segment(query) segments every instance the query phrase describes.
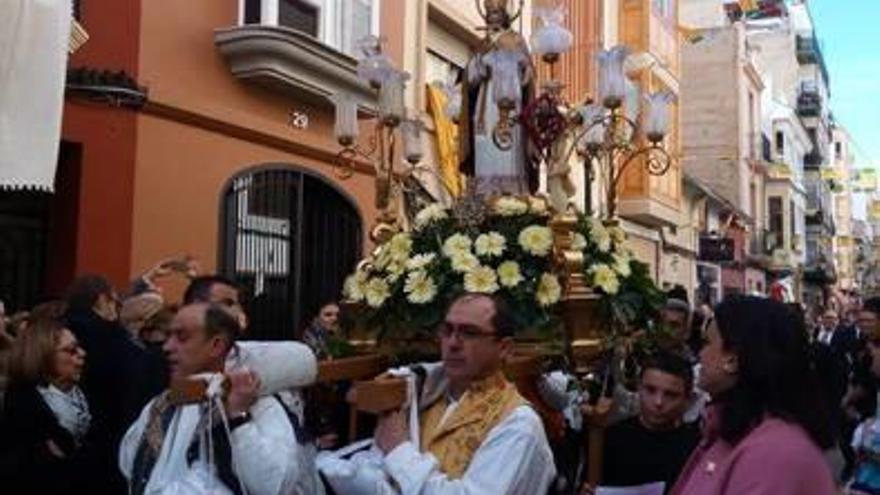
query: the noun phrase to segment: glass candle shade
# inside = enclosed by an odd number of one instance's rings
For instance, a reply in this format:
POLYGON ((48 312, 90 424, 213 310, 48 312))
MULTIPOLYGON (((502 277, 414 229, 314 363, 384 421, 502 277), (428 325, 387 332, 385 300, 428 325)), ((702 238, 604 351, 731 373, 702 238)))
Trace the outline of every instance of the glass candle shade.
POLYGON ((606 121, 607 113, 607 109, 598 104, 589 104, 581 107, 580 112, 583 123, 583 127, 585 130, 580 142, 581 146, 590 150, 594 150, 601 146, 605 140, 607 126, 606 121))
POLYGON ((560 6, 554 8, 550 7, 536 7, 533 13, 541 19, 542 25, 533 34, 531 38, 531 46, 533 53, 540 55, 546 62, 555 62, 559 55, 570 50, 573 42, 572 33, 562 25, 564 18, 564 8, 560 6))
POLYGON ((394 127, 398 125, 403 118, 405 109, 404 102, 405 83, 409 79, 409 75, 405 72, 393 71, 380 87, 379 100, 379 106, 383 124, 389 127, 394 127))
POLYGON ((628 53, 627 47, 621 46, 617 46, 607 50, 601 51, 597 56, 599 64, 599 96, 600 100, 605 107, 613 109, 619 107, 622 102, 626 92, 626 77, 624 69, 624 62, 628 53))
POLYGON ((403 138, 404 146, 404 156, 407 161, 413 165, 421 161, 423 155, 422 136, 423 122, 416 118, 403 120, 400 125, 400 130, 403 138))
POLYGON ((651 143, 659 143, 669 131, 670 109, 670 105, 675 99, 674 94, 668 91, 659 91, 646 96, 646 102, 644 120, 643 122, 645 135, 651 143))
POLYGON ((358 135, 359 130, 357 120, 357 101, 352 95, 345 93, 332 95, 331 99, 335 106, 334 135, 337 141, 343 146, 351 146, 355 141, 358 135))

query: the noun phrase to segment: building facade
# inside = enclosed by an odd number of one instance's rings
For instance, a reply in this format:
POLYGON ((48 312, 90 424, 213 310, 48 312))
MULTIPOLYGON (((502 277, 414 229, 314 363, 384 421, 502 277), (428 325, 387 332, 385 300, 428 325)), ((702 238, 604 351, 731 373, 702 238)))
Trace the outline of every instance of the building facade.
POLYGON ((832 130, 833 139, 831 149, 831 166, 826 180, 830 181, 833 194, 833 205, 835 228, 835 235, 833 241, 833 247, 837 277, 837 288, 845 290, 852 290, 856 288, 856 267, 857 249, 854 234, 854 220, 853 189, 851 184, 855 159, 850 136, 844 127, 839 124, 834 124, 832 130))
MULTIPOLYGON (((119 287, 161 259, 188 254, 198 259, 204 272, 226 274, 245 286, 258 338, 288 338, 327 301, 337 299, 343 278, 369 246, 367 231, 375 215, 372 166, 367 161, 356 164, 351 177, 343 179, 337 165, 330 96, 343 91, 358 95, 368 110, 376 96, 356 75, 357 38, 387 26, 389 52, 396 61, 404 59, 403 23, 414 4, 394 0, 189 2, 184 6, 168 1, 130 2, 92 0, 80 2, 81 21, 91 40, 71 58, 63 123, 62 154, 56 179, 58 193, 49 200, 50 220, 47 277, 42 293, 58 294, 74 275, 90 272, 105 274, 119 287), (122 82, 129 95, 136 93, 142 98, 120 98, 122 82)), ((165 292, 171 302, 180 294, 184 281, 171 281, 165 292)))
MULTIPOLYGON (((827 180, 830 140, 829 78, 807 4, 798 0, 787 2, 762 2, 760 11, 744 17, 748 38, 757 49, 758 62, 771 89, 765 100, 770 100, 769 123, 765 126, 772 134, 768 138, 773 158, 789 155, 781 164, 775 162, 774 184, 768 196, 768 213, 776 219, 772 230, 779 230, 779 202, 784 217, 787 198, 789 222, 792 244, 782 243, 782 249, 774 257, 777 265, 793 265, 799 262, 801 242, 799 238, 800 210, 797 180, 801 179, 804 192, 803 215, 804 219, 803 268, 794 272, 797 291, 808 305, 823 305, 828 288, 835 280, 831 238, 834 234, 833 206, 830 186, 827 180), (802 128, 808 138, 808 148, 802 157, 790 155, 793 150, 796 155, 804 151, 797 145, 802 136, 798 127, 802 128), (803 162, 803 175, 799 178, 797 167, 790 171, 780 165, 790 167, 797 161, 803 162), (793 192, 783 185, 789 172, 795 178, 793 192)), ((731 11, 731 17, 744 14, 731 11)), ((784 277, 789 270, 783 270, 780 275, 784 277)))
MULTIPOLYGON (((682 19, 688 26, 690 41, 684 45, 682 82, 683 158, 686 172, 710 189, 725 207, 721 216, 722 224, 719 229, 702 231, 701 245, 708 251, 700 254, 700 261, 706 265, 717 264, 721 272, 722 295, 742 293, 764 293, 767 283, 761 256, 765 254, 759 242, 752 242, 766 225, 764 196, 766 163, 762 154, 761 110, 761 95, 765 88, 747 39, 743 23, 728 23, 719 27, 703 27, 695 24, 701 21, 714 22, 715 16, 697 15, 690 8, 686 13, 694 18, 682 19), (719 252, 727 252, 727 257, 719 258, 719 252), (733 249, 718 249, 723 244, 733 249)), ((719 15, 723 13, 720 4, 716 4, 719 15)))

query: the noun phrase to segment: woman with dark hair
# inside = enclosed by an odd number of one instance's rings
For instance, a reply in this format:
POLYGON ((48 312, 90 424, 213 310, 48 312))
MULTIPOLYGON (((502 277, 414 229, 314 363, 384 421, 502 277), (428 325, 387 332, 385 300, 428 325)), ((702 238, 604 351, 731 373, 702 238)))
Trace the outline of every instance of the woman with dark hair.
POLYGON ((738 296, 727 299, 715 308, 715 318, 707 328, 706 342, 700 354, 700 387, 711 395, 714 400, 708 409, 702 441, 691 457, 671 493, 677 495, 830 495, 838 492, 832 474, 822 455, 822 450, 832 445, 830 426, 818 397, 815 377, 809 361, 808 343, 802 322, 786 306, 768 299, 738 296))
POLYGON ((340 306, 335 302, 328 302, 320 307, 318 313, 307 328, 303 331, 302 341, 314 351, 318 359, 325 359, 330 357, 330 351, 329 344, 332 337, 338 333, 339 327, 340 306))

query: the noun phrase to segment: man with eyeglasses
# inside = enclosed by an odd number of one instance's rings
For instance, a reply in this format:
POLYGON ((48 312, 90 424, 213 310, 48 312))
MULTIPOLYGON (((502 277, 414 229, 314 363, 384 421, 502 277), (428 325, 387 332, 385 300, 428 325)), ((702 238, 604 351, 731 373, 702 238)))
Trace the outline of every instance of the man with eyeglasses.
POLYGON ((420 446, 411 443, 405 414, 399 410, 380 417, 374 441, 383 454, 383 469, 402 493, 417 493, 421 495, 481 494, 533 495, 546 493, 556 473, 552 455, 540 418, 502 373, 502 366, 512 347, 515 324, 509 307, 501 298, 480 294, 468 294, 460 297, 451 304, 438 331, 442 362, 434 365, 423 365, 424 379, 419 402, 420 446))

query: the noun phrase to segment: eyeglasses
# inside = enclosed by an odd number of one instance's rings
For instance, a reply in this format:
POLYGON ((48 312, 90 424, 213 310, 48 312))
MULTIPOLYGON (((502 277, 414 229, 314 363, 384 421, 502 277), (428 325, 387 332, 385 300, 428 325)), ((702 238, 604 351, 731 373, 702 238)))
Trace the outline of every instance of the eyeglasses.
POLYGON ((497 337, 497 333, 484 331, 475 325, 466 324, 458 325, 445 322, 439 325, 436 331, 439 338, 444 339, 449 339, 456 335, 463 341, 468 342, 474 341, 485 338, 493 338, 497 337))
POLYGON ((78 344, 74 344, 62 347, 55 350, 73 356, 77 355, 83 351, 83 348, 78 344))

